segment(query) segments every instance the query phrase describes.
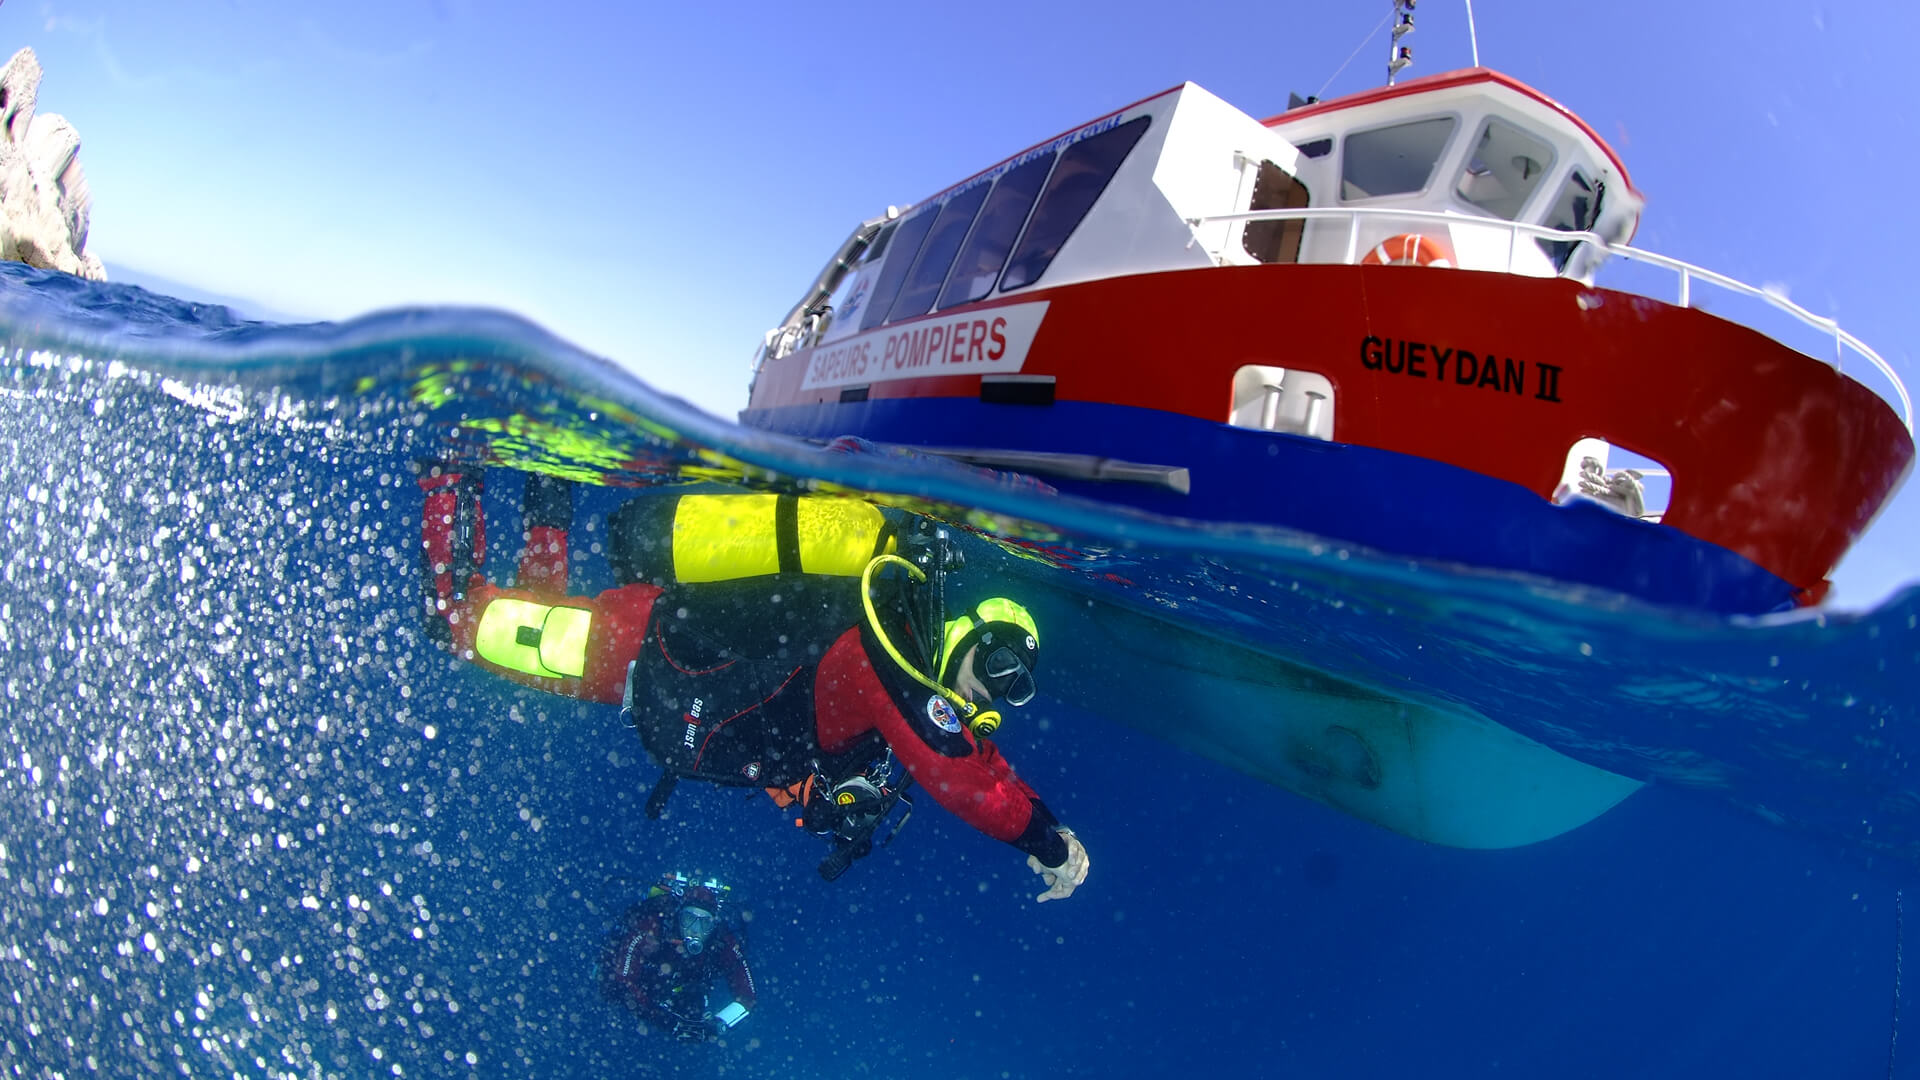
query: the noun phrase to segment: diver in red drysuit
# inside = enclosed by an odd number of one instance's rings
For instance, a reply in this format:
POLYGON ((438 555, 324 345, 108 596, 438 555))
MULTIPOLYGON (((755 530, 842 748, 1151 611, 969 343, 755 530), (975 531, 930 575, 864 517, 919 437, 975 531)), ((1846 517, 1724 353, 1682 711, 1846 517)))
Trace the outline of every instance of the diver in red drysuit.
POLYGON ((669 770, 648 809, 655 817, 676 776, 790 792, 798 801, 864 776, 883 792, 901 787, 891 768, 894 760, 939 803, 982 832, 1019 849, 1048 888, 1039 900, 1065 898, 1084 881, 1089 863, 1084 847, 1015 772, 992 743, 973 734, 951 704, 1023 703, 1033 695, 1038 633, 1025 609, 1003 597, 981 602, 969 615, 946 622, 938 655, 928 658, 947 694, 934 693, 891 656, 891 641, 907 639, 901 603, 890 603, 878 626, 864 614, 857 580, 785 572, 730 582, 664 585, 642 580, 628 562, 620 585, 589 598, 566 593, 572 502, 571 483, 529 473, 523 501, 526 538, 515 588, 501 588, 484 579, 485 530, 479 472, 435 465, 417 481, 426 495, 422 537, 432 626, 459 657, 538 690, 621 706, 655 758, 669 770))
POLYGON ((647 897, 629 909, 603 947, 599 965, 602 994, 650 1024, 684 1041, 713 1040, 740 1022, 757 1006, 757 993, 740 934, 720 916, 724 886, 713 880, 696 884, 675 873, 651 889, 647 897), (709 1006, 708 990, 724 976, 733 1001, 716 1011, 709 1006))

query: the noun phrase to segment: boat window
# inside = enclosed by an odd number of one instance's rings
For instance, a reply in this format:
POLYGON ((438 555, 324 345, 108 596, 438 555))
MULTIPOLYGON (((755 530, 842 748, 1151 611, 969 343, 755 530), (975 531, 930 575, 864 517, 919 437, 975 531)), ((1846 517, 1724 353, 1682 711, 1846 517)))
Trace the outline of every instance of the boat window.
POLYGON ((1001 287, 1003 291, 1025 286, 1039 279, 1104 190, 1119 166, 1146 131, 1150 118, 1143 116, 1066 147, 1049 179, 1018 248, 1003 275, 1001 287))
MULTIPOLYGON (((1248 222, 1243 231, 1242 243, 1245 250, 1261 263, 1292 263, 1297 261, 1306 222, 1301 219, 1248 222)), ((1248 211, 1303 208, 1309 205, 1309 192, 1305 185, 1270 161, 1264 161, 1259 169, 1248 211)))
POLYGON ((933 225, 939 206, 927 206, 902 222, 894 234, 891 255, 882 267, 861 326, 863 330, 875 328, 884 321, 928 232, 933 225))
POLYGON ((1456 194, 1464 201, 1505 220, 1515 220, 1533 193, 1540 185, 1553 158, 1553 150, 1550 144, 1499 118, 1489 118, 1483 126, 1456 184, 1456 194))
POLYGON ((938 307, 945 308, 978 300, 990 292, 1053 164, 1055 153, 1050 151, 1007 172, 996 183, 938 301, 938 307))
POLYGON ((990 189, 988 183, 977 183, 946 201, 924 243, 917 260, 888 316, 888 322, 923 314, 930 310, 951 265, 990 189))
POLYGON ((1331 137, 1324 137, 1298 144, 1297 149, 1299 153, 1310 159, 1315 159, 1326 156, 1332 149, 1333 141, 1331 137))
POLYGON ((1457 123, 1454 117, 1435 117, 1347 135, 1343 142, 1341 201, 1353 201, 1382 196, 1419 192, 1425 189, 1457 123))
MULTIPOLYGON (((1575 167, 1562 187, 1544 224, 1551 228, 1564 231, 1587 231, 1593 227, 1598 216, 1599 192, 1582 170, 1575 167)), ((1556 269, 1563 271, 1574 250, 1579 246, 1580 241, 1553 241, 1541 239, 1537 241, 1552 261, 1556 269)))
POLYGON ((884 254, 892 235, 899 226, 899 221, 891 221, 884 225, 862 255, 860 261, 862 265, 877 262, 884 254))

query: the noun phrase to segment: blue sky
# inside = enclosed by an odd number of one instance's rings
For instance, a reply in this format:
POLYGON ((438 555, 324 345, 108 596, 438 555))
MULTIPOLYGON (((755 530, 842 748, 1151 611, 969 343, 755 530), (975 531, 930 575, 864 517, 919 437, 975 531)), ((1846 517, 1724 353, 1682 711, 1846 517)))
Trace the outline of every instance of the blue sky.
MULTIPOLYGON (((1283 110, 1288 92, 1344 94, 1382 82, 1384 33, 1343 64, 1387 12, 1387 0, 1302 4, 980 3, 958 6, 510 4, 493 0, 352 0, 310 5, 223 0, 153 3, 15 0, 0 7, 1 45, 35 47, 46 70, 39 104, 76 124, 95 201, 90 250, 108 262, 297 315, 337 319, 400 303, 447 302, 502 306, 629 367, 653 385, 727 417, 743 405, 750 353, 857 220, 924 196, 1031 143, 1189 78, 1259 117, 1283 110)), ((1562 100, 1614 144, 1649 202, 1635 244, 1788 292, 1878 348, 1913 385, 1920 315, 1904 253, 1920 222, 1904 182, 1915 170, 1906 9, 1887 3, 1703 5, 1627 0, 1607 5, 1483 0, 1474 5, 1482 60, 1562 100)), ((1911 484, 1836 575, 1838 603, 1863 606, 1920 577, 1920 496, 1911 484)), ((1470 56, 1463 3, 1427 0, 1412 38, 1418 75, 1467 65, 1470 56)))

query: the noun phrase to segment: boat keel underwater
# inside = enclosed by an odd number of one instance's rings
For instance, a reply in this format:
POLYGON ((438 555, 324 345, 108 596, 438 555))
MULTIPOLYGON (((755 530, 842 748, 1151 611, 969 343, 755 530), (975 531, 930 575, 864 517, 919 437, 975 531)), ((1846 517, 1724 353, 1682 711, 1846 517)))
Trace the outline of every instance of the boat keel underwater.
POLYGON ((1599 817, 1642 786, 1642 782, 1577 761, 1461 705, 1415 701, 1076 592, 1032 589, 1029 605, 1042 626, 1072 626, 1072 640, 1054 636, 1044 681, 1048 694, 1164 739, 1175 746, 1414 839, 1457 848, 1490 849, 1518 847, 1550 839, 1599 817))

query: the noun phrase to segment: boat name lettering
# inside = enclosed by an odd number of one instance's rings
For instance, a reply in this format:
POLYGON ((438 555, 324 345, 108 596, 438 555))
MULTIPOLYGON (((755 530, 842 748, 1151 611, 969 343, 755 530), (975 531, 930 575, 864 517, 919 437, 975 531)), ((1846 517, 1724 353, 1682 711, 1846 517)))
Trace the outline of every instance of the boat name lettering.
MULTIPOLYGON (((1528 361, 1490 354, 1482 355, 1468 349, 1367 335, 1361 340, 1360 363, 1366 370, 1487 389, 1521 395, 1528 389, 1528 361)), ((1546 402, 1560 404, 1559 380, 1564 367, 1535 360, 1532 398, 1546 402)))
POLYGON ((881 362, 882 366, 898 371, 944 363, 953 364, 998 360, 1006 351, 1006 321, 1003 316, 922 327, 888 336, 881 362))
POLYGON ((921 377, 994 374, 1019 372, 1048 305, 1044 302, 999 307, 944 319, 935 319, 868 332, 816 350, 807 359, 802 389, 810 390, 921 377))

